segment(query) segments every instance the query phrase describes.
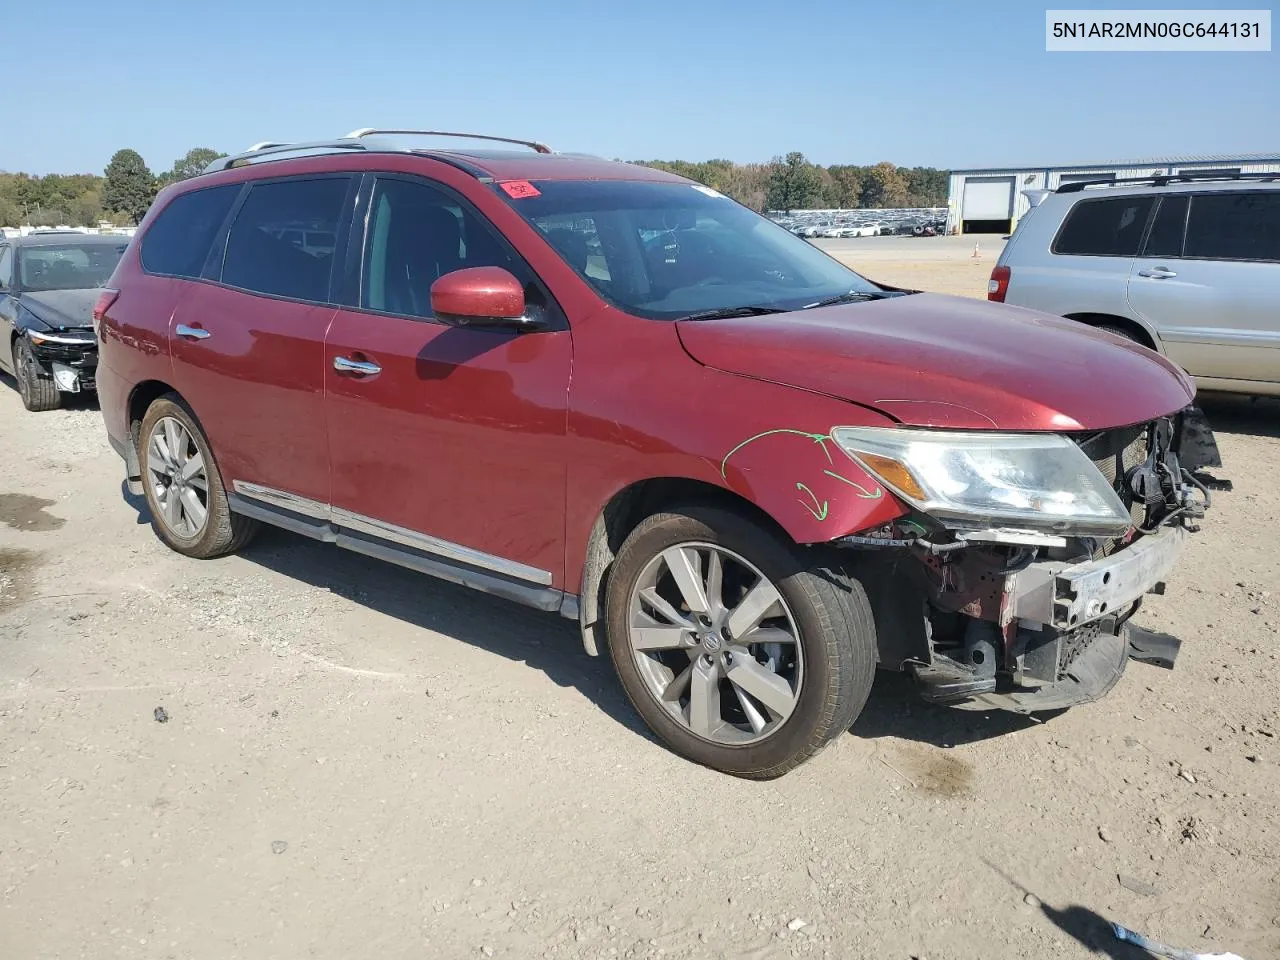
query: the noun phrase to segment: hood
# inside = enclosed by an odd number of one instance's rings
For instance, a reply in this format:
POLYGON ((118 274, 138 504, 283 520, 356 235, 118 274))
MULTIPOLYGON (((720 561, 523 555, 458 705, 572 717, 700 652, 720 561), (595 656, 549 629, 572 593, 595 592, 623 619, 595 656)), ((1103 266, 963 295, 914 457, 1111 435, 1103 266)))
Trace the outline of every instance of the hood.
POLYGON ((1194 388, 1178 368, 1150 350, 1066 320, 1015 307, 959 297, 921 294, 890 299, 755 317, 677 322, 677 330, 687 352, 702 364, 731 373, 798 387, 871 407, 909 425, 960 429, 1050 431, 1095 430, 1138 423, 1182 409, 1194 398, 1194 388))
POLYGON ((86 289, 28 292, 22 294, 21 303, 26 309, 51 327, 64 328, 88 328, 92 326, 92 310, 102 291, 97 288, 86 289))

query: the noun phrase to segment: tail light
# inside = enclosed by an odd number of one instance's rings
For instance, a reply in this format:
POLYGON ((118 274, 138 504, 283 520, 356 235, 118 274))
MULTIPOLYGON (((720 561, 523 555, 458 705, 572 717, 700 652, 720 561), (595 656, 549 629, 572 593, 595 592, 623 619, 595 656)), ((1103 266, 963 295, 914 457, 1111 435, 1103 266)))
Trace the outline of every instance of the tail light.
POLYGON ((1003 303, 1005 300, 1012 272, 1008 266, 997 265, 992 271, 988 286, 987 297, 989 301, 999 302, 1003 303))
POLYGON ((94 305, 92 312, 93 327, 96 335, 99 329, 99 325, 108 311, 118 298, 120 292, 116 289, 104 288, 94 305))

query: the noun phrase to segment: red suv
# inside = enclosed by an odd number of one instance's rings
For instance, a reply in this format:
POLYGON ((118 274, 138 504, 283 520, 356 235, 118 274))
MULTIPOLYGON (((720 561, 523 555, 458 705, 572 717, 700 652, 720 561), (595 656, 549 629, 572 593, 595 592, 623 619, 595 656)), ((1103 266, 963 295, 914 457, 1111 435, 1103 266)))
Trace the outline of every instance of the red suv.
POLYGON ((164 191, 152 207, 95 310, 100 347, 98 386, 107 430, 165 543, 189 557, 213 557, 243 547, 262 521, 579 621, 588 653, 608 649, 626 693, 652 729, 682 755, 725 771, 760 779, 787 772, 849 727, 865 703, 876 667, 911 671, 926 698, 1037 712, 1094 699, 1113 687, 1131 656, 1171 665, 1178 641, 1129 622, 1144 593, 1160 589, 1207 497, 1191 472, 1216 457, 1186 375, 1148 349, 1024 309, 891 288, 864 279, 808 243, 706 186, 638 165, 551 153, 544 145, 503 140, 503 150, 413 149, 388 136, 427 131, 359 131, 333 142, 261 146, 164 191))

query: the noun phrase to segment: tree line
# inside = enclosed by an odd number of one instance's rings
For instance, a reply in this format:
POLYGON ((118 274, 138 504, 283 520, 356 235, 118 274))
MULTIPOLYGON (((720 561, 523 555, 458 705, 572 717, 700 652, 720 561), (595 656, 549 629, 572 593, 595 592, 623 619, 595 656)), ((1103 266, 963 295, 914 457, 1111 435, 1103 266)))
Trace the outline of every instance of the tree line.
MULTIPOLYGON (((721 159, 700 162, 652 160, 641 164, 675 173, 706 185, 758 211, 827 208, 937 207, 947 204, 948 172, 928 167, 899 167, 886 161, 870 166, 842 165, 823 166, 810 163, 801 152, 793 152, 764 163, 741 164, 721 159)), ((25 173, 0 173, 0 225, 69 226, 93 226, 103 219, 121 225, 139 222, 157 193, 165 185, 197 175, 212 161, 227 154, 200 146, 189 151, 162 174, 153 174, 137 151, 125 148, 114 153, 103 175, 86 174, 33 176, 25 173)))
POLYGON ((946 206, 950 172, 929 167, 899 167, 886 161, 870 166, 844 165, 823 166, 810 163, 801 152, 792 152, 766 163, 740 164, 727 160, 699 162, 648 160, 644 165, 668 171, 705 184, 758 211, 785 211, 821 208, 889 208, 946 206))
POLYGON ((33 176, 25 173, 0 173, 0 225, 7 226, 94 226, 103 219, 119 226, 139 223, 159 189, 170 183, 197 175, 212 161, 226 155, 205 147, 191 149, 175 162, 171 169, 157 175, 152 173, 140 155, 132 149, 120 149, 112 157, 103 175, 86 174, 33 176))

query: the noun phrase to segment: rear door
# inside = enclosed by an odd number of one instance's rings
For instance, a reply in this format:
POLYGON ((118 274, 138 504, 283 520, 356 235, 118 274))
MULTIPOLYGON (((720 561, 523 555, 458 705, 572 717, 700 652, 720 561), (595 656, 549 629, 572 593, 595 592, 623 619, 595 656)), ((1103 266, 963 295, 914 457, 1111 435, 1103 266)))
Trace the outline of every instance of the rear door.
POLYGON ((255 182, 244 194, 204 275, 210 282, 190 284, 169 322, 175 382, 200 418, 228 485, 237 493, 311 513, 325 511, 329 497, 329 466, 324 404, 324 337, 333 314, 334 252, 308 249, 285 238, 286 231, 301 221, 336 234, 344 231, 356 179, 350 175, 312 175, 255 182))
POLYGON ((1134 310, 1158 330, 1169 357, 1197 377, 1274 382, 1280 381, 1280 235, 1280 190, 1241 190, 1164 196, 1141 256, 1134 261, 1129 281, 1129 298, 1134 310))
POLYGON ((380 173, 368 176, 357 215, 366 235, 352 238, 354 275, 349 307, 339 310, 330 328, 324 362, 335 522, 373 537, 416 549, 542 590, 558 580, 563 569, 566 471, 563 447, 571 360, 571 336, 558 305, 529 266, 459 193, 434 180, 380 173), (529 333, 448 326, 433 318, 430 285, 445 272, 476 266, 500 266, 514 273, 525 286, 528 313, 541 313, 545 328, 529 333), (335 362, 368 364, 369 374, 335 368, 335 362))
POLYGON ((9 347, 16 316, 17 303, 11 295, 13 279, 14 252, 9 244, 0 244, 0 368, 12 371, 12 359, 9 347))
POLYGON ((1052 228, 1052 221, 1043 212, 1028 220, 1023 234, 1014 239, 1000 261, 1012 269, 1005 302, 1065 316, 1091 314, 1127 316, 1126 288, 1133 259, 1137 255, 1155 200, 1149 195, 1086 197, 1075 202, 1064 216, 1055 236, 1045 236, 1052 228), (1050 251, 1047 257, 1035 250, 1033 240, 1042 236, 1050 251))

